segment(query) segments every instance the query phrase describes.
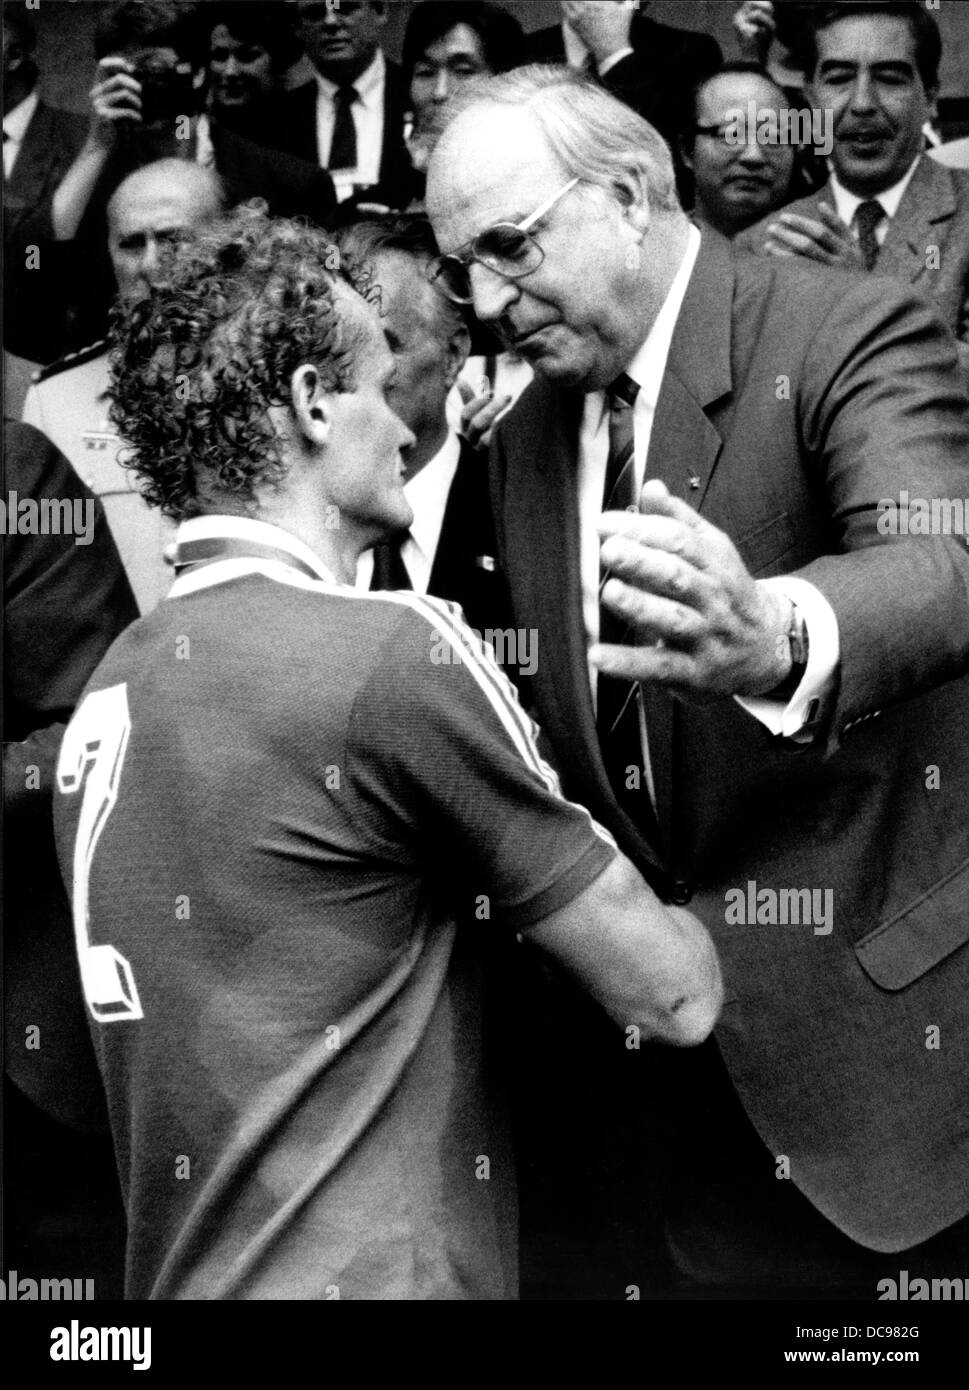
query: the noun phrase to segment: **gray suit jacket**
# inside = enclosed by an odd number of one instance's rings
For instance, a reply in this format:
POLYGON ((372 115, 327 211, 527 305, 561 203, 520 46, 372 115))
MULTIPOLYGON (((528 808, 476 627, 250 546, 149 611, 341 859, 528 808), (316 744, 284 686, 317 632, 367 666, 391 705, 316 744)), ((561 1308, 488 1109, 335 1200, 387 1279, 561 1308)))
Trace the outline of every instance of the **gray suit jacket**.
POLYGON ((535 703, 570 797, 588 806, 644 872, 677 881, 718 942, 727 994, 717 1038, 740 1098, 772 1154, 789 1156, 792 1180, 829 1219, 856 1241, 880 1251, 905 1250, 957 1220, 969 1210, 969 1018, 969 737, 969 553, 961 536, 888 536, 878 529, 879 500, 900 496, 969 499, 969 410, 950 338, 920 298, 890 283, 802 263, 733 254, 728 242, 706 230, 676 328, 654 420, 646 469, 732 537, 754 575, 800 574, 821 589, 837 616, 842 654, 828 733, 806 749, 776 738, 729 698, 694 707, 643 687, 661 833, 658 842, 624 815, 614 799, 599 751, 588 676, 581 599, 576 465, 582 397, 536 379, 498 427, 493 447, 495 520, 517 626, 538 629, 541 658, 534 680, 535 703), (729 918, 729 892, 808 889, 833 895, 833 930, 729 918))
MULTIPOLYGON (((943 321, 952 330, 960 344, 960 361, 969 376, 969 171, 947 168, 923 155, 890 223, 873 272, 903 281, 929 297, 943 321)), ((835 206, 830 184, 782 209, 819 220, 818 205, 822 201, 835 206)), ((762 253, 767 225, 778 216, 776 212, 737 237, 737 244, 756 253, 762 253)))

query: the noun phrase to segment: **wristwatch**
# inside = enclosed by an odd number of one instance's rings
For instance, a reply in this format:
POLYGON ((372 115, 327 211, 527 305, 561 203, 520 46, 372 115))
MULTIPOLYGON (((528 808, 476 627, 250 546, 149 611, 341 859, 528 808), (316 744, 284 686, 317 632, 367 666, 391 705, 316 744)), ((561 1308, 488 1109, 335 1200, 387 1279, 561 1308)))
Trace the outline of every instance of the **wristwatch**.
POLYGON ((786 634, 790 647, 790 670, 784 679, 775 687, 766 693, 765 698, 789 700, 793 696, 805 674, 809 655, 809 640, 807 628, 803 615, 797 605, 792 600, 792 611, 791 620, 786 634))

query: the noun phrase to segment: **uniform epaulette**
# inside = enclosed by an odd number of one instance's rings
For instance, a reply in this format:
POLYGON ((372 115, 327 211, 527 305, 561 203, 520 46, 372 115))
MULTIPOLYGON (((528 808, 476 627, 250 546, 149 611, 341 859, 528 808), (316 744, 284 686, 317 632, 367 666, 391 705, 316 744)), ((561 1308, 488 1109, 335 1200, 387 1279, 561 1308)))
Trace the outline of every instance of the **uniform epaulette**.
POLYGON ((75 368, 88 362, 103 354, 109 348, 109 342, 107 338, 102 338, 87 346, 74 352, 66 354, 49 365, 40 368, 33 373, 31 379, 33 384, 38 384, 48 380, 60 373, 75 368))

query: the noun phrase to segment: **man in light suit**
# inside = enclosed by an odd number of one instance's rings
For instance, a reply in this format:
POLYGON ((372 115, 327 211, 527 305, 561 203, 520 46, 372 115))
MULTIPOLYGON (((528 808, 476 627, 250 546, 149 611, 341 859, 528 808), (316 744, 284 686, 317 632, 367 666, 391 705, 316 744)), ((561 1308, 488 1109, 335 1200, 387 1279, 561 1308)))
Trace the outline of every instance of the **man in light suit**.
MULTIPOLYGON (((533 364, 537 379, 497 429, 493 455, 496 525, 517 624, 538 627, 542 654, 535 680, 535 704, 571 796, 585 802, 674 900, 694 902, 726 960, 727 1005, 703 1066, 616 1057, 612 1111, 580 1083, 574 1135, 556 1141, 556 1154, 607 1155, 630 1229, 640 1215, 644 1242, 662 1230, 673 1288, 689 1296, 738 1296, 770 1287, 777 1298, 807 1286, 874 1296, 876 1274, 886 1266, 927 1269, 961 1260, 966 1242, 967 867, 968 863, 969 564, 963 516, 927 535, 909 519, 969 494, 967 405, 951 337, 920 298, 884 282, 733 253, 718 235, 691 227, 676 200, 669 153, 645 123, 591 84, 527 70, 498 77, 461 99, 429 167, 428 208, 443 253, 436 278, 533 364), (655 1140, 663 1089, 681 1102, 669 1136, 655 1140), (796 895, 806 911, 780 909, 796 895)), ((603 1273, 598 1296, 623 1297, 648 1259, 627 1244, 603 1273)), ((600 1245, 623 1228, 614 1201, 600 1245)))
POLYGON ((824 188, 749 228, 740 243, 757 252, 802 257, 835 267, 872 271, 909 283, 932 300, 939 314, 956 335, 963 367, 969 378, 969 172, 943 167, 925 155, 923 129, 937 94, 941 41, 935 20, 923 6, 916 4, 828 6, 818 17, 813 41, 811 86, 814 106, 834 111, 830 180, 824 188))

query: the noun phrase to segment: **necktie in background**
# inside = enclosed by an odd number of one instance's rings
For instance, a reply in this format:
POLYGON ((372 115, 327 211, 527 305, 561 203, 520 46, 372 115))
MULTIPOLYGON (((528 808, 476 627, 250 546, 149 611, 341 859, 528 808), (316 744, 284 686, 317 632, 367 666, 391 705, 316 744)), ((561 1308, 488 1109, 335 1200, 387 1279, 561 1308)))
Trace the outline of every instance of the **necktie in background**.
POLYGON ((858 230, 859 247, 863 256, 866 270, 870 271, 874 268, 878 255, 879 247, 875 231, 885 214, 883 207, 876 198, 861 203, 855 211, 855 224, 858 230))
POLYGON ((374 564, 370 587, 371 591, 380 590, 412 590, 413 586, 401 554, 402 545, 410 538, 410 532, 403 532, 379 543, 373 549, 374 564))
MULTIPOLYGON (((597 729, 602 757, 615 795, 622 809, 644 830, 656 827, 643 761, 638 683, 599 673, 597 680, 597 729)), ((609 409, 609 448, 603 497, 603 511, 638 510, 634 455, 634 406, 639 386, 623 373, 606 392, 609 409)), ((600 642, 622 644, 627 632, 627 624, 599 602, 600 642)), ((600 594, 609 574, 603 571, 600 580, 600 594)))
POLYGON ((356 129, 353 117, 352 108, 358 97, 357 89, 351 84, 344 84, 339 87, 334 97, 335 118, 328 164, 329 169, 351 169, 356 167, 358 162, 356 129))

